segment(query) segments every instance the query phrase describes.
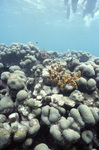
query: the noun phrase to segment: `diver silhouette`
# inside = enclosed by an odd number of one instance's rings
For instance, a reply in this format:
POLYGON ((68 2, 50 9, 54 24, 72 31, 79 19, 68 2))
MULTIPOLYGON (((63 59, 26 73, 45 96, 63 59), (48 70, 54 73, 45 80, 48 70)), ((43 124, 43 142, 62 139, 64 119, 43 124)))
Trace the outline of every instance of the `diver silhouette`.
POLYGON ((80 0, 82 1, 76 0, 64 0, 64 3, 66 7, 66 11, 67 15, 66 13, 66 18, 69 19, 71 11, 74 13, 76 13, 78 8, 79 7, 80 7, 83 13, 82 17, 83 15, 83 18, 89 14, 90 14, 93 19, 95 13, 99 10, 99 8, 97 8, 97 4, 96 6, 97 0, 80 0))

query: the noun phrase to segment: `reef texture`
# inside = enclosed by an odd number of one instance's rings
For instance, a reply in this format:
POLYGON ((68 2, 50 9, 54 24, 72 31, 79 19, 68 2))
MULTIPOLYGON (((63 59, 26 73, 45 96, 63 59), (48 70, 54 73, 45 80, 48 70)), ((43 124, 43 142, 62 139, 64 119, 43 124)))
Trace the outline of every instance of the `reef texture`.
POLYGON ((4 44, 0 44, 0 150, 55 150, 99 150, 99 58, 94 56, 86 52, 73 50, 73 51, 66 50, 68 51, 61 53, 43 50, 41 52, 34 43, 30 42, 27 45, 19 43, 12 43, 9 47, 4 44))

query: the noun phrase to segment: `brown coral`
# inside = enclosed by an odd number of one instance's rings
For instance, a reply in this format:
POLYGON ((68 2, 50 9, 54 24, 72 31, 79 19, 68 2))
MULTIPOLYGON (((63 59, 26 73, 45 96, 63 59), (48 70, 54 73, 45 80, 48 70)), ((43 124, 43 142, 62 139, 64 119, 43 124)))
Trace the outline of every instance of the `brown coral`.
POLYGON ((54 59, 55 57, 51 55, 49 55, 49 54, 45 48, 43 50, 39 52, 39 59, 42 61, 46 59, 54 59))
POLYGON ((60 88, 62 91, 66 84, 69 84, 73 86, 77 86, 77 78, 78 80, 81 76, 81 71, 78 71, 75 75, 74 72, 70 72, 70 74, 69 75, 65 75, 65 69, 63 69, 62 65, 58 64, 58 66, 57 67, 51 66, 51 69, 49 69, 49 77, 52 82, 60 87, 60 88))

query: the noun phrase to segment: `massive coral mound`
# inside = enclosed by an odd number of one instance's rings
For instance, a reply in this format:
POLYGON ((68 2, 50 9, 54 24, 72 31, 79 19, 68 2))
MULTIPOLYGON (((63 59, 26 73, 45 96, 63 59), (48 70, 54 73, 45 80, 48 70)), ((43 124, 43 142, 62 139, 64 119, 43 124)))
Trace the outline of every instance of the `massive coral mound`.
POLYGON ((33 150, 39 150, 43 149, 48 150, 79 150, 79 149, 83 150, 87 149, 88 150, 99 149, 99 128, 98 130, 99 122, 99 58, 92 55, 86 52, 80 51, 67 51, 63 53, 54 52, 45 50, 41 51, 34 43, 30 42, 28 44, 16 43, 12 43, 9 47, 4 44, 0 44, 0 110, 0 149, 4 149, 33 150))

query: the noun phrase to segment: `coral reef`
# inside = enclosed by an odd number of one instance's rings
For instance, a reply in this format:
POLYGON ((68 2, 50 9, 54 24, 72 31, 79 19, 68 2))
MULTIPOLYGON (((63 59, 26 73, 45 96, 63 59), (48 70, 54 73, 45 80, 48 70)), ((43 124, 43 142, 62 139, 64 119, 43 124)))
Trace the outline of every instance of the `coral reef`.
POLYGON ((12 43, 9 47, 4 44, 0 44, 0 150, 66 150, 99 150, 99 58, 91 56, 89 53, 81 51, 68 51, 63 53, 53 52, 41 51, 36 47, 34 43, 30 42, 28 44, 16 43, 12 43))

